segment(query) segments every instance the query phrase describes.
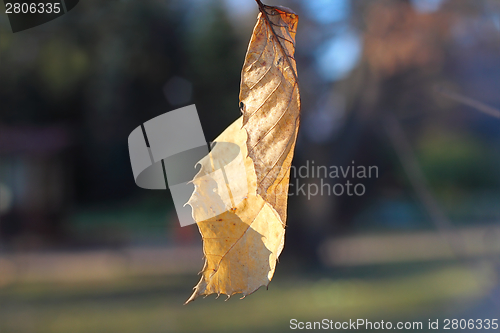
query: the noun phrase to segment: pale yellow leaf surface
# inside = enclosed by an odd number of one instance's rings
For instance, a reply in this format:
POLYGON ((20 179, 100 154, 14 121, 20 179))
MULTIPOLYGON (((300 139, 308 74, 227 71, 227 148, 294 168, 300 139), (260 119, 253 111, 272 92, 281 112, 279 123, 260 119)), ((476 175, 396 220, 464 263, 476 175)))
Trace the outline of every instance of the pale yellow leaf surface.
MULTIPOLYGON (((213 293, 231 295, 241 293, 245 296, 270 282, 274 273, 277 259, 283 248, 284 242, 284 225, 276 211, 256 193, 256 179, 252 159, 245 157, 244 164, 246 175, 241 175, 240 181, 245 182, 248 189, 248 197, 221 214, 211 217, 215 211, 226 204, 213 189, 220 189, 228 186, 223 177, 213 177, 217 161, 226 160, 227 155, 232 155, 223 150, 217 150, 218 143, 210 154, 199 162, 202 167, 193 180, 195 190, 189 202, 193 209, 193 216, 198 226, 204 242, 203 247, 205 258, 205 264, 201 273, 201 279, 187 303, 200 296, 205 296, 213 293)), ((246 133, 242 128, 242 118, 239 118, 214 141, 234 143, 240 147, 242 156, 246 156, 246 133)), ((238 184, 231 182, 231 188, 238 184)), ((230 174, 230 170, 226 167, 226 172, 230 174)))

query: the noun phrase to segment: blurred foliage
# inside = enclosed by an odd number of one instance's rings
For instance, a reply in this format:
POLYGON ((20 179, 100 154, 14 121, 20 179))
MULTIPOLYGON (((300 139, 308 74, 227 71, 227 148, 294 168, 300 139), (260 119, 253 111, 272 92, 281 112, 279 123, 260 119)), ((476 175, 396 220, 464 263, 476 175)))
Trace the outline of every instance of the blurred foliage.
MULTIPOLYGON (((500 10, 496 1, 446 0, 434 11, 421 12, 412 0, 345 1, 346 11, 336 7, 338 3, 326 1, 324 12, 335 10, 336 16, 317 18, 307 2, 297 0, 269 1, 293 8, 300 16, 296 54, 302 99, 302 122, 294 164, 298 166, 312 160, 321 165, 377 165, 380 178, 364 180, 368 192, 362 197, 290 197, 290 245, 292 249, 313 248, 329 235, 352 230, 418 228, 432 225, 409 183, 382 124, 389 114, 400 121, 414 149, 432 191, 452 216, 479 216, 463 210, 488 192, 491 199, 499 196, 500 174, 497 170, 499 163, 500 123, 437 93, 435 88, 443 86, 494 106, 500 106, 500 100, 493 84, 500 78, 500 61, 495 52, 500 39, 496 22, 500 10), (357 36, 361 56, 343 78, 329 78, 318 61, 327 46, 346 36, 357 36)), ((207 140, 211 140, 240 115, 238 108, 240 72, 257 9, 238 1, 190 0, 182 4, 175 1, 111 1, 104 3, 91 0, 80 3, 66 15, 41 26, 15 34, 10 33, 5 16, 0 20, 0 124, 7 126, 43 126, 62 123, 70 129, 72 146, 64 152, 72 192, 67 194, 72 202, 59 225, 72 229, 77 239, 83 225, 112 225, 130 235, 143 226, 146 234, 150 224, 136 217, 136 227, 107 221, 122 220, 126 211, 143 212, 154 211, 168 223, 172 208, 168 192, 145 191, 136 187, 130 171, 127 144, 128 134, 141 123, 170 110, 196 102, 207 140), (170 105, 163 91, 174 76, 187 80, 193 87, 191 99, 182 105, 170 105), (142 202, 153 202, 154 209, 144 208, 142 202)), ((341 49, 344 58, 331 58, 331 63, 354 56, 351 48, 341 49)), ((496 216, 498 209, 490 206, 488 216, 496 216)))
POLYGON ((461 133, 448 133, 444 129, 424 136, 418 148, 421 152, 420 159, 421 165, 430 183, 434 185, 434 190, 443 191, 448 191, 451 189, 455 191, 471 191, 475 189, 494 189, 500 187, 500 180, 497 176, 499 158, 491 153, 491 151, 479 140, 467 134, 461 133))

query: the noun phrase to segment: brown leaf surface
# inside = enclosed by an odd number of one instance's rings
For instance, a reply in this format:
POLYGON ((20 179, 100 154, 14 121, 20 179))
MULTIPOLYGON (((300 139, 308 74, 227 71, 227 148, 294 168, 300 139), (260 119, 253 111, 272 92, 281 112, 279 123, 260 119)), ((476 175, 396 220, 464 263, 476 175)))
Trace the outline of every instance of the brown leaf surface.
POLYGON ((215 140, 217 144, 210 154, 200 161, 201 169, 193 180, 195 189, 188 203, 193 208, 193 218, 197 223, 203 239, 205 261, 200 280, 186 304, 203 295, 224 294, 231 296, 239 292, 246 296, 272 280, 278 258, 284 245, 287 199, 290 168, 299 125, 300 99, 294 58, 295 32, 298 16, 287 8, 265 6, 258 0, 260 11, 257 23, 254 29, 242 71, 240 98, 240 107, 244 115, 231 125, 215 140), (231 144, 239 146, 236 159, 231 144))
POLYGON ((299 126, 300 102, 296 68, 296 62, 294 58, 296 29, 298 21, 298 16, 288 8, 267 6, 258 1, 260 11, 247 52, 241 76, 240 97, 240 107, 243 114, 243 125, 248 135, 247 144, 248 153, 255 165, 258 188, 257 192, 277 209, 284 222, 286 218, 286 195, 283 201, 275 195, 276 186, 281 186, 285 192, 288 188, 288 171, 290 167, 299 126), (286 186, 279 185, 286 183, 286 186))

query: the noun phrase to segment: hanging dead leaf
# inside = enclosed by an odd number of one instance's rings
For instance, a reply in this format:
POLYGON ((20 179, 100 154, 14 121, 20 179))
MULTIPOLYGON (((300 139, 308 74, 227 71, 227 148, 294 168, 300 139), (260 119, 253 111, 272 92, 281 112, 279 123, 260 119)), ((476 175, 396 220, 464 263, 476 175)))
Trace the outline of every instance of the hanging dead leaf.
POLYGON ((201 273, 201 278, 187 304, 202 295, 223 294, 230 296, 239 292, 245 296, 268 284, 273 276, 277 260, 284 246, 284 240, 289 174, 299 123, 300 101, 294 57, 295 32, 298 16, 287 8, 266 6, 258 0, 260 11, 247 53, 242 74, 240 101, 243 116, 226 129, 216 140, 215 148, 200 162, 201 168, 193 180, 195 189, 188 203, 193 208, 193 218, 197 223, 204 242, 205 264, 201 273))
POLYGON ((275 190, 274 186, 284 182, 288 188, 287 171, 290 167, 299 125, 300 101, 296 68, 296 62, 294 58, 296 29, 299 17, 289 8, 267 6, 256 0, 260 10, 257 23, 254 29, 247 52, 244 65, 242 70, 240 92, 240 107, 244 118, 243 123, 248 135, 247 143, 248 153, 255 165, 258 187, 257 193, 276 208, 283 220, 286 220, 286 201, 279 200, 274 194, 275 190))

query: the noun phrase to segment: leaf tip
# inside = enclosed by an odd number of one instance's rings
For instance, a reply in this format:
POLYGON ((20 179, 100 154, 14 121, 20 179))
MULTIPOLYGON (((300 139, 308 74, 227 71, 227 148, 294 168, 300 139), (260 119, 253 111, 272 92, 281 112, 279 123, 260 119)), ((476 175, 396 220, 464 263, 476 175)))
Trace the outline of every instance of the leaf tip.
POLYGON ((186 305, 190 303, 195 300, 196 297, 194 292, 193 295, 192 295, 182 304, 185 305, 186 305))

